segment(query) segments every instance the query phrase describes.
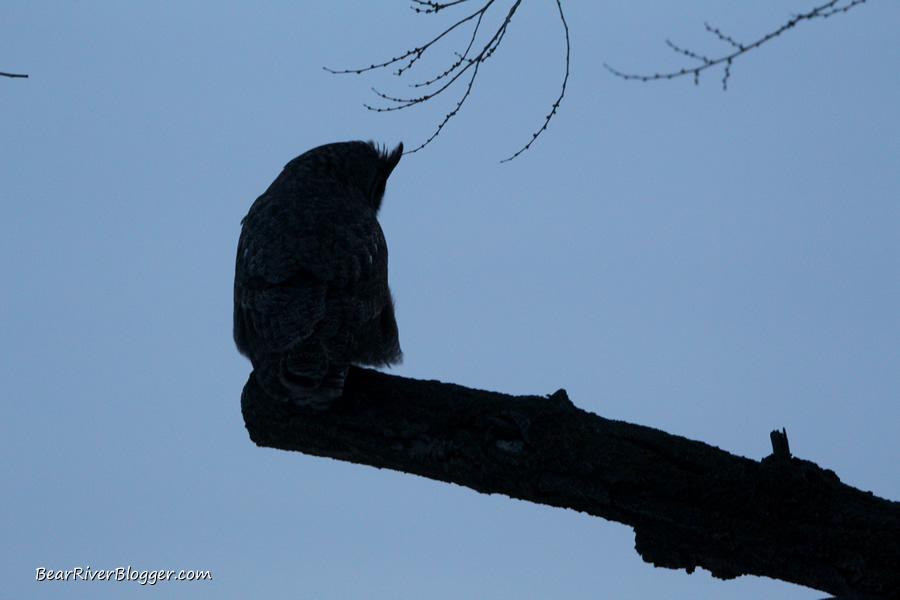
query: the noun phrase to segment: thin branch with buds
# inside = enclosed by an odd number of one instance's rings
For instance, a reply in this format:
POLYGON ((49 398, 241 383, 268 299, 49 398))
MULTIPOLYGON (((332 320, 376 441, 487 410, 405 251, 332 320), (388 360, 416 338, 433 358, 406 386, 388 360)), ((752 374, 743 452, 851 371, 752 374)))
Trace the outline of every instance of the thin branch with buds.
MULTIPOLYGON (((329 72, 337 74, 361 73, 397 65, 396 76, 401 76, 407 71, 435 44, 458 28, 468 23, 471 27, 468 43, 463 52, 455 52, 456 59, 446 70, 430 79, 411 84, 410 87, 423 90, 419 96, 403 98, 389 95, 372 88, 376 95, 394 105, 385 107, 377 107, 366 104, 367 109, 377 112, 386 112, 407 108, 434 98, 448 89, 465 75, 469 75, 464 92, 452 110, 445 116, 432 135, 421 144, 405 153, 413 153, 423 148, 434 140, 451 118, 456 116, 471 93, 475 79, 482 64, 493 55, 501 43, 513 16, 523 0, 515 0, 503 21, 491 37, 476 51, 476 42, 485 14, 496 0, 487 0, 482 7, 448 27, 428 42, 387 61, 357 69, 336 70, 325 68, 329 72)), ((541 133, 547 129, 550 120, 556 113, 565 93, 569 72, 570 52, 569 33, 562 9, 561 0, 556 0, 566 39, 566 69, 561 92, 540 129, 532 135, 532 139, 522 148, 503 162, 511 160, 529 148, 541 133)), ((438 2, 427 0, 412 0, 412 9, 418 13, 435 14, 442 10, 462 3, 467 0, 455 0, 447 2, 438 2)))
POLYGON ((618 77, 628 80, 650 81, 654 80, 671 79, 693 73, 695 84, 699 84, 700 73, 705 70, 718 65, 724 64, 724 73, 722 81, 723 90, 727 90, 727 84, 731 74, 731 66, 734 59, 757 47, 779 36, 803 21, 808 21, 818 18, 826 18, 840 13, 844 13, 856 6, 863 4, 867 0, 851 0, 843 5, 839 4, 841 0, 832 0, 805 13, 793 15, 791 19, 776 30, 749 44, 741 44, 720 30, 705 23, 706 30, 714 35, 721 41, 726 43, 734 49, 732 53, 714 59, 679 46, 666 39, 666 44, 675 52, 702 62, 699 66, 692 68, 683 68, 678 71, 666 73, 658 73, 651 75, 628 74, 618 70, 605 63, 604 67, 618 77))
POLYGON ((567 82, 569 77, 570 69, 570 42, 568 26, 563 13, 560 0, 557 0, 557 4, 561 22, 565 31, 566 49, 565 72, 559 96, 552 106, 550 113, 546 116, 545 120, 541 128, 536 132, 532 134, 532 139, 523 147, 514 154, 500 162, 508 162, 520 155, 524 151, 529 149, 534 142, 547 128, 551 119, 556 113, 565 94, 567 82))

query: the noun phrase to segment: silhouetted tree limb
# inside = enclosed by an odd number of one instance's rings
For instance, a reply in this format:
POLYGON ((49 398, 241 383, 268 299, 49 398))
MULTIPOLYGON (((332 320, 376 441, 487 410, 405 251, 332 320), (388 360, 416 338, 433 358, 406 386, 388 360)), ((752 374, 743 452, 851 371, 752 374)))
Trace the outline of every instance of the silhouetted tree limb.
POLYGON ((14 74, 10 73, 0 72, 0 76, 4 76, 12 78, 28 78, 28 74, 14 74))
POLYGON ((818 18, 827 18, 837 14, 846 12, 852 8, 866 2, 866 0, 850 0, 846 5, 839 5, 840 0, 832 0, 805 13, 793 15, 791 19, 779 28, 748 44, 739 43, 719 29, 704 23, 707 32, 714 34, 717 38, 731 46, 734 50, 729 54, 716 58, 709 57, 679 46, 667 39, 666 44, 675 52, 696 60, 703 63, 693 68, 683 68, 674 72, 647 75, 627 74, 604 63, 604 67, 615 75, 627 80, 648 81, 666 79, 671 79, 693 73, 695 84, 699 84, 700 73, 705 70, 724 63, 724 73, 722 81, 723 90, 727 90, 727 83, 731 74, 730 70, 733 60, 749 51, 754 49, 790 30, 803 21, 808 21, 818 18))
MULTIPOLYGON (((479 9, 457 21, 428 42, 390 60, 358 69, 337 70, 325 68, 329 72, 337 74, 360 73, 397 65, 396 77, 402 76, 430 49, 438 42, 458 28, 468 23, 472 27, 464 51, 454 53, 456 57, 445 71, 429 79, 411 84, 410 87, 423 90, 421 95, 403 98, 389 95, 372 88, 376 95, 394 106, 376 107, 366 104, 366 108, 378 112, 398 110, 422 103, 446 91, 464 75, 469 75, 464 92, 453 109, 444 118, 432 135, 424 142, 406 153, 417 152, 434 140, 451 118, 457 114, 469 96, 481 65, 498 49, 514 14, 523 0, 514 0, 505 18, 490 39, 476 47, 478 35, 486 13, 496 0, 486 0, 479 9)), ((565 32, 566 48, 565 74, 559 96, 539 129, 533 133, 530 141, 514 154, 502 162, 510 161, 529 148, 547 128, 551 119, 556 113, 565 94, 569 71, 570 48, 568 27, 562 9, 561 0, 556 0, 559 16, 565 32)), ((412 0, 416 13, 435 14, 446 8, 462 4, 465 0, 438 2, 422 0, 412 0)))
POLYGON ((506 395, 432 381, 420 381, 352 367, 343 394, 329 410, 314 413, 265 396, 251 374, 242 394, 242 412, 251 438, 256 444, 406 472, 467 487, 483 493, 499 493, 532 502, 573 509, 634 527, 638 554, 656 566, 692 570, 700 566, 723 580, 751 573, 787 581, 846 598, 900 598, 900 505, 842 484, 834 473, 790 455, 785 435, 773 432, 774 454, 760 461, 735 456, 706 444, 642 426, 609 420, 574 407, 563 389, 548 397, 506 395))

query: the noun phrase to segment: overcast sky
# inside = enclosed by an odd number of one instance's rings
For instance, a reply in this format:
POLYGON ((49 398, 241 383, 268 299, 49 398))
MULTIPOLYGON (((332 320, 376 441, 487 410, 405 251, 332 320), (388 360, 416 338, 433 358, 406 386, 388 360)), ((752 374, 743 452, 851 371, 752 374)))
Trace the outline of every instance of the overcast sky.
MULTIPOLYGON (((6 415, 0 422, 0 595, 6 598, 529 599, 810 599, 822 593, 752 576, 726 582, 642 563, 630 528, 588 516, 383 470, 254 446, 244 428, 238 401, 251 366, 233 347, 231 324, 234 255, 242 217, 290 159, 322 143, 360 139, 414 147, 429 137, 464 90, 455 87, 432 103, 393 113, 367 112, 363 103, 378 103, 370 87, 398 96, 443 70, 466 39, 450 38, 407 81, 385 72, 338 76, 322 69, 363 66, 401 54, 474 8, 475 2, 427 16, 414 14, 407 1, 189 2, 54 2, 5 0, 0 7, 0 71, 29 74, 29 79, 0 79, 0 394, 6 415), (36 582, 36 569, 210 570, 209 582, 36 582)), ((392 372, 514 394, 548 394, 565 387, 575 405, 609 418, 648 425, 758 460, 771 452, 769 431, 786 427, 794 454, 831 469, 852 486, 900 501, 900 368, 900 2, 873 0, 831 19, 806 22, 734 63, 726 93, 720 71, 658 83, 625 82, 601 66, 648 73, 694 65, 666 48, 665 39, 711 55, 729 50, 702 28, 705 20, 745 44, 777 28, 813 2, 563 2, 571 33, 571 77, 560 111, 533 147, 511 163, 499 163, 532 138, 559 92, 566 48, 554 1, 523 2, 500 48, 481 70, 467 104, 428 148, 403 158, 388 183, 381 220, 391 252, 390 275, 406 362, 392 372)), ((500 1, 483 27, 495 26, 510 2, 500 1)))

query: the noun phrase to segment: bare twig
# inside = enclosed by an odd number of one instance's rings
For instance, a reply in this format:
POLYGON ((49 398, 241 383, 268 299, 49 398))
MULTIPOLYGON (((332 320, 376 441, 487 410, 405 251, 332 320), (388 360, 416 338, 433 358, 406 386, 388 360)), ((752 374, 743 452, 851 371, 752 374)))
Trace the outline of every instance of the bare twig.
POLYGON ((557 4, 561 21, 564 28, 566 44, 566 48, 565 75, 562 84, 559 96, 552 106, 551 112, 547 116, 541 128, 536 132, 532 134, 532 139, 523 147, 514 154, 500 162, 507 162, 515 158, 530 147, 542 132, 546 130, 552 117, 556 114, 558 108, 564 96, 569 75, 570 57, 570 42, 568 26, 564 16, 561 4, 561 0, 557 0, 557 4))
MULTIPOLYGON (((325 68, 329 72, 337 74, 361 73, 397 65, 396 76, 401 76, 413 66, 431 47, 458 28, 468 23, 471 27, 467 45, 463 52, 454 53, 456 58, 446 70, 430 79, 411 84, 410 87, 421 90, 421 95, 410 97, 401 97, 390 95, 373 88, 373 92, 382 99, 394 105, 377 107, 366 104, 367 109, 377 112, 385 112, 398 110, 419 104, 438 96, 462 78, 464 74, 468 77, 464 92, 454 107, 439 124, 433 134, 418 146, 405 153, 413 153, 423 148, 436 138, 446 124, 458 113, 469 96, 481 66, 497 49, 502 41, 513 16, 523 0, 514 0, 505 18, 490 38, 477 50, 476 44, 481 26, 486 13, 496 0, 485 0, 481 8, 460 19, 426 43, 384 62, 357 69, 336 70, 325 68)), ((541 127, 524 147, 502 162, 510 160, 529 148, 540 134, 547 129, 550 120, 556 113, 564 95, 569 73, 569 35, 560 0, 556 0, 566 37, 566 70, 561 92, 541 127)), ((429 0, 411 0, 416 13, 432 14, 467 1, 455 0, 447 2, 437 2, 429 0)))
POLYGON ((28 78, 28 74, 14 74, 10 73, 0 72, 0 76, 4 76, 12 78, 28 78))
POLYGON ((704 23, 706 30, 714 35, 720 40, 735 48, 732 53, 714 59, 679 46, 666 39, 666 44, 675 52, 702 62, 699 66, 692 68, 683 68, 677 71, 650 75, 627 74, 604 63, 604 67, 615 75, 627 80, 648 81, 666 79, 671 79, 693 73, 695 84, 699 84, 700 73, 705 70, 724 63, 724 73, 722 81, 723 90, 727 90, 727 83, 731 73, 730 69, 734 59, 759 46, 777 37, 796 26, 799 22, 812 20, 818 18, 827 18, 839 13, 844 13, 856 6, 863 4, 867 0, 849 0, 845 5, 840 5, 841 0, 832 0, 803 14, 794 14, 791 19, 775 31, 769 33, 750 44, 741 44, 717 28, 704 23))

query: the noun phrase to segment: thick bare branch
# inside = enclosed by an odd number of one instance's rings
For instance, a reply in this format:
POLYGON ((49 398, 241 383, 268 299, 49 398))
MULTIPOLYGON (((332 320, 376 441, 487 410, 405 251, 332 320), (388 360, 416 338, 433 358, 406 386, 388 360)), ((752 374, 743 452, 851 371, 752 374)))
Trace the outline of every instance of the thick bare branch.
POLYGON ((562 389, 549 397, 528 396, 516 397, 432 381, 415 380, 352 367, 342 395, 329 410, 313 413, 265 396, 251 374, 242 394, 242 412, 251 438, 256 444, 406 472, 467 487, 483 493, 499 493, 537 503, 573 509, 634 527, 638 554, 653 565, 690 571, 700 566, 723 580, 749 573, 788 581, 845 598, 900 598, 900 504, 848 487, 832 472, 791 456, 785 433, 773 435, 774 454, 760 461, 738 457, 711 446, 646 427, 609 420, 576 408, 562 389))
POLYGON ((849 0, 846 4, 840 5, 841 0, 832 0, 805 13, 793 15, 784 25, 749 44, 742 44, 705 22, 705 29, 734 49, 732 53, 716 58, 711 58, 674 44, 668 39, 665 43, 675 52, 702 63, 694 68, 683 68, 677 71, 650 75, 642 75, 625 73, 604 63, 604 67, 616 76, 629 80, 649 81, 675 78, 693 73, 695 84, 699 84, 699 78, 702 71, 718 65, 724 65, 724 72, 722 82, 723 90, 727 90, 727 84, 731 74, 731 65, 735 59, 777 37, 804 21, 808 21, 818 18, 826 18, 840 13, 844 13, 856 6, 863 4, 867 0, 849 0))
POLYGON ((4 76, 12 78, 28 78, 28 74, 14 74, 10 73, 0 72, 0 76, 4 76))

